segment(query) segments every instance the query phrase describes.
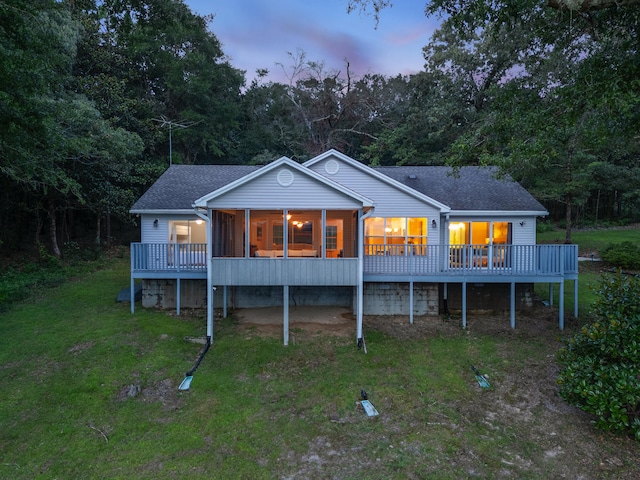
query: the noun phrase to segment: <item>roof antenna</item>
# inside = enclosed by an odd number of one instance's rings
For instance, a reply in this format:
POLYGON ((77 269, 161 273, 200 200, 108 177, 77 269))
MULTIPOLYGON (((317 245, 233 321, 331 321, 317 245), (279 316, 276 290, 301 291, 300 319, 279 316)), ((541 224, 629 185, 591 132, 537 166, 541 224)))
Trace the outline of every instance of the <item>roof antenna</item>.
POLYGON ((172 131, 173 127, 178 127, 184 129, 191 127, 202 122, 202 120, 196 122, 192 121, 182 121, 180 122, 167 119, 163 114, 160 119, 152 119, 153 121, 160 122, 162 127, 168 126, 169 130, 169 138, 170 160, 170 166, 172 166, 172 131))

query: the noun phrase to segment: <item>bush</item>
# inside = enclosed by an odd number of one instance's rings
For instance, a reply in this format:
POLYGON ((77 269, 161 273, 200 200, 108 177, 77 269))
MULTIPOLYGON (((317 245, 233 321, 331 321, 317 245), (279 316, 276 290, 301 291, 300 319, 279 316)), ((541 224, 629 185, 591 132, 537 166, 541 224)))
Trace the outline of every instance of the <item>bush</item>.
POLYGON ((640 441, 640 277, 627 277, 618 272, 614 275, 605 275, 597 289, 593 310, 596 320, 567 341, 566 345, 557 353, 561 369, 557 381, 560 391, 560 396, 568 402, 596 416, 595 423, 597 427, 606 430, 630 432, 640 441))
POLYGON ((620 243, 608 245, 603 251, 601 255, 603 260, 616 266, 616 267, 630 269, 640 269, 640 246, 628 241, 620 243))

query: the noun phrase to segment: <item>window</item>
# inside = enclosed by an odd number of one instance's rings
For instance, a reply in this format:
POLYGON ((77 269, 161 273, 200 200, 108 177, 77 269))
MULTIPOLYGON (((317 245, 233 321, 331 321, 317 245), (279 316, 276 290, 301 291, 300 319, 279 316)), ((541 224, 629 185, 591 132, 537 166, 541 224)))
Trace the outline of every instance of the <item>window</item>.
POLYGON ((284 232, 283 225, 281 224, 274 224, 273 227, 273 246, 277 246, 282 248, 284 243, 284 232))
POLYGON ((423 217, 390 217, 386 218, 378 217, 365 220, 365 251, 367 255, 413 255, 417 254, 421 255, 426 254, 426 249, 428 241, 427 231, 428 219, 423 217))
POLYGON ((329 250, 336 250, 337 248, 338 230, 338 226, 328 225, 326 227, 326 248, 329 250))
POLYGON ((206 243, 206 231, 205 222, 199 219, 197 220, 169 221, 169 243, 187 244, 192 243, 206 243))
POLYGON ((326 211, 326 226, 324 243, 326 247, 326 258, 336 258, 353 256, 353 243, 348 240, 352 238, 351 231, 345 232, 344 224, 351 215, 351 212, 339 211, 326 211))
POLYGON ((480 245, 511 244, 512 240, 511 238, 512 224, 509 222, 454 222, 449 225, 449 243, 452 245, 480 245))

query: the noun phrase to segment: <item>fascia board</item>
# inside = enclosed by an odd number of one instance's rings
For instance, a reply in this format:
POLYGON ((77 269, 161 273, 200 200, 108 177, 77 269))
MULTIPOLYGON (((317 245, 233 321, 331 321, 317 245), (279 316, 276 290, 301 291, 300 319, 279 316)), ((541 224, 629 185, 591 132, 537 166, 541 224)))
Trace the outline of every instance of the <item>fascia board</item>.
POLYGON ((193 209, 167 209, 163 210, 159 209, 132 209, 128 212, 131 214, 165 215, 171 215, 175 214, 184 215, 191 215, 194 213, 193 209))
POLYGON ((332 149, 309 160, 303 164, 306 167, 310 167, 319 162, 331 156, 335 156, 366 174, 370 175, 386 183, 392 185, 406 193, 414 197, 439 209, 441 214, 451 212, 450 207, 407 186, 377 171, 334 149, 332 149))
POLYGON ((512 211, 476 210, 451 210, 449 213, 449 217, 485 217, 489 216, 493 217, 522 216, 546 216, 550 213, 546 211, 512 211))

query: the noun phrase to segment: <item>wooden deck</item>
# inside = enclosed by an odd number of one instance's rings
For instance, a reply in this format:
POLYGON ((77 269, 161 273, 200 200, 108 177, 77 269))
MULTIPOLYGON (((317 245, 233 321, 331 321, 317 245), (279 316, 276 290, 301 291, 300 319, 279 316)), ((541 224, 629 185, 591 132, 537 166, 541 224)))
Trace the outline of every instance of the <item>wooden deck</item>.
MULTIPOLYGON (((501 245, 497 246, 477 245, 454 246, 438 245, 420 245, 400 250, 397 245, 367 246, 363 260, 363 281, 395 281, 458 282, 480 280, 490 282, 544 282, 576 279, 578 274, 578 245, 501 245)), ((358 285, 358 258, 297 258, 215 257, 211 259, 214 283, 229 285, 358 285)), ((207 270, 206 244, 168 244, 132 243, 131 248, 131 270, 133 278, 206 278, 207 270)))

